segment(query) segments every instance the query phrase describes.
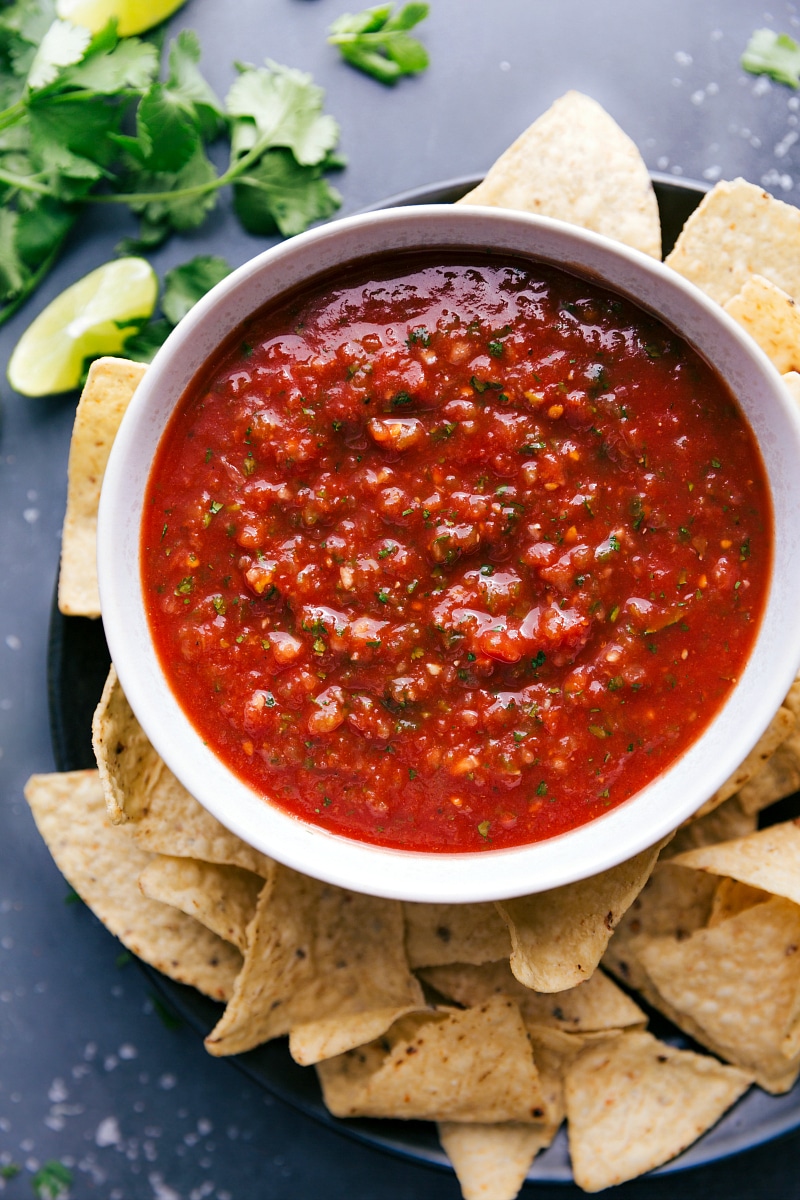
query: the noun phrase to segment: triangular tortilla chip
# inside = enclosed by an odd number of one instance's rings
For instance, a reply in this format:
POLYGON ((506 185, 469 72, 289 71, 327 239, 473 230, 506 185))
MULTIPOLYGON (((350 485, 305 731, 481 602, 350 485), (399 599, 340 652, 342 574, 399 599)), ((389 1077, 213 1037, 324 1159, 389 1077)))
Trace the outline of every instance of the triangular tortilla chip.
POLYGON ((63 532, 58 594, 59 609, 64 614, 98 617, 100 613, 96 558, 97 518, 101 486, 112 444, 131 398, 146 369, 146 365, 121 359, 106 357, 92 362, 76 411, 69 454, 67 503, 63 532))
POLYGON ((796 725, 792 732, 780 745, 757 775, 740 789, 738 797, 744 811, 750 814, 755 814, 779 800, 791 795, 800 788, 800 728, 796 725))
POLYGON ((702 817, 694 817, 679 828, 672 840, 665 846, 659 857, 660 862, 672 858, 685 851, 747 835, 756 829, 756 819, 753 814, 744 812, 738 793, 702 817))
POLYGON ((93 721, 93 742, 110 818, 116 824, 123 824, 139 846, 152 852, 241 867, 267 878, 272 870, 272 861, 230 832, 194 799, 167 767, 151 745, 126 699, 112 666, 93 721))
POLYGON ((599 963, 614 929, 645 884, 654 866, 663 841, 623 863, 590 878, 545 892, 498 903, 498 909, 508 924, 512 942, 511 968, 516 978, 526 986, 540 992, 564 991, 589 978, 599 963))
POLYGON ((681 865, 720 876, 727 876, 777 896, 782 896, 800 906, 800 822, 788 821, 753 833, 742 838, 685 852, 672 861, 681 865))
POLYGON ((136 880, 153 858, 114 828, 108 821, 102 789, 96 770, 69 773, 31 776, 24 791, 41 834, 62 873, 94 913, 129 950, 171 978, 194 987, 217 1000, 225 1000, 232 994, 234 981, 242 965, 240 952, 190 917, 172 907, 143 897, 136 880))
POLYGON ((763 770, 769 759, 796 728, 797 719, 794 713, 783 704, 775 714, 767 728, 753 748, 723 785, 700 808, 695 816, 700 817, 706 815, 732 796, 763 770))
POLYGON ((179 909, 195 919, 244 953, 247 947, 246 930, 255 913, 258 897, 264 884, 263 878, 241 868, 202 862, 194 859, 156 855, 140 874, 138 884, 143 895, 179 909))
POLYGON ((666 259, 667 264, 698 286, 720 304, 724 304, 743 287, 751 275, 759 273, 791 296, 800 296, 800 211, 794 206, 775 199, 762 189, 740 178, 716 184, 685 224, 673 250, 666 259))
POLYGON ((646 998, 695 1039, 721 1057, 753 1073, 757 1082, 769 1092, 784 1092, 792 1085, 800 1070, 796 1041, 800 1020, 800 907, 785 899, 777 897, 751 907, 712 928, 699 929, 683 940, 666 937, 651 939, 638 948, 638 958, 647 976, 646 998))
POLYGON ((502 1124, 473 1124, 450 1122, 439 1122, 438 1129, 440 1141, 451 1162, 461 1188, 463 1200, 515 1200, 523 1184, 535 1156, 550 1144, 553 1136, 548 1126, 535 1124, 506 1123, 502 1124))
POLYGON ((769 900, 769 893, 729 878, 720 878, 714 893, 711 911, 705 928, 710 929, 735 916, 756 904, 769 900))
POLYGON ((603 966, 629 986, 641 991, 646 985, 646 979, 638 958, 638 951, 641 945, 656 937, 673 937, 680 939, 705 926, 712 908, 716 887, 714 881, 701 873, 677 866, 668 859, 659 861, 645 887, 622 918, 609 943, 602 960, 603 966))
POLYGON ((408 970, 404 947, 401 903, 364 896, 313 880, 278 864, 261 893, 247 936, 249 945, 232 1000, 205 1045, 213 1055, 236 1054, 291 1031, 295 1037, 293 1048, 304 1063, 312 1062, 316 1053, 362 1044, 364 1031, 379 1023, 381 1033, 396 1019, 399 1011, 426 1007, 419 983, 408 970))
POLYGON ((584 1191, 595 1192, 643 1174, 678 1155, 709 1129, 750 1086, 750 1076, 709 1057, 669 1046, 645 1032, 631 1032, 584 1050, 567 1069, 565 1088, 570 1151, 575 1181, 584 1191))
POLYGON ((494 961, 509 956, 511 949, 509 934, 505 924, 492 903, 455 904, 421 903, 405 903, 406 946, 411 969, 450 963, 468 963, 477 964, 494 961))
POLYGON ((585 95, 570 90, 533 123, 491 167, 484 180, 458 203, 504 207, 560 219, 618 240, 657 258, 661 258, 661 235, 657 203, 646 165, 634 143, 599 104, 585 95))
POLYGON ((479 966, 460 964, 429 968, 420 972, 421 978, 436 989, 441 995, 462 1005, 474 1006, 495 995, 506 995, 516 1000, 527 1026, 536 1025, 547 1026, 570 1032, 583 1032, 646 1025, 646 1016, 638 1006, 600 970, 582 983, 566 991, 551 993, 538 993, 524 986, 513 976, 508 961, 504 961, 479 966))
POLYGON ((335 1116, 377 1116, 488 1123, 511 1121, 540 1123, 544 1115, 542 1096, 530 1042, 515 1002, 499 997, 472 1009, 457 1012, 411 1015, 397 1022, 379 1041, 316 1065, 327 1107, 335 1116))
POLYGON ((724 308, 750 335, 767 355, 780 372, 793 371, 800 366, 800 313, 793 298, 770 281, 759 275, 752 275, 737 294, 725 303, 724 308))

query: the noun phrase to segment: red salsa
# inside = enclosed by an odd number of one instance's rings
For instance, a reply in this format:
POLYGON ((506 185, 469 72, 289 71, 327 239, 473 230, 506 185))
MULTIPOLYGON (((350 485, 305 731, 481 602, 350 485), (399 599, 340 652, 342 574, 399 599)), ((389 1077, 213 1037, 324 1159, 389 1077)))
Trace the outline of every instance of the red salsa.
POLYGON ((541 264, 441 255, 363 263, 251 318, 186 391, 163 437, 150 476, 142 534, 143 586, 157 652, 176 696, 202 737, 236 774, 291 814, 356 839, 395 847, 439 852, 507 847, 546 838, 589 821, 637 792, 693 743, 725 700, 747 660, 764 606, 771 563, 771 507, 763 466, 751 433, 726 386, 692 348, 649 313, 592 283, 541 264))

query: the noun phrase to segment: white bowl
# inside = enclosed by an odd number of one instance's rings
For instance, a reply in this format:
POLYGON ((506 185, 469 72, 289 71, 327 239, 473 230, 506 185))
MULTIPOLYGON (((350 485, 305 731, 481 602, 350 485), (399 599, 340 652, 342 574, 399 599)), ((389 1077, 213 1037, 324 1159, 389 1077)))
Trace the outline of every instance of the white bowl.
POLYGON ((127 411, 108 463, 100 506, 98 552, 102 613, 110 651, 126 695, 153 745, 190 792, 227 827, 261 851, 307 874, 360 892, 414 901, 464 902, 500 899, 553 888, 602 871, 648 847, 687 818, 725 781, 763 733, 793 680, 800 657, 800 418, 776 371, 755 344, 722 309, 668 268, 622 245, 556 221, 502 210, 424 206, 392 209, 344 219, 291 239, 240 267, 197 304, 159 352, 127 411), (527 256, 589 276, 649 308, 699 350, 732 388, 758 440, 771 486, 775 540, 772 582, 756 644, 738 685, 701 737, 671 766, 633 797, 595 821, 548 840, 505 850, 437 854, 388 849, 339 836, 291 816, 252 791, 215 756, 189 722, 163 674, 151 640, 140 583, 139 545, 143 498, 153 457, 164 427, 181 394, 220 342, 255 310, 311 278, 368 255, 440 248, 527 256))

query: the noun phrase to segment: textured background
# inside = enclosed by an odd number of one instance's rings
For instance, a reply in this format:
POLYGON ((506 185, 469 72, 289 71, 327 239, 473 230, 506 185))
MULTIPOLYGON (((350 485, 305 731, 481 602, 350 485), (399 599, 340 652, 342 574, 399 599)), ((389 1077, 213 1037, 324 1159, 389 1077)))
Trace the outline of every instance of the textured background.
MULTIPOLYGON (((54 768, 48 725, 46 673, 48 625, 65 497, 67 449, 76 396, 24 400, 0 384, 0 1162, 18 1162, 24 1172, 0 1188, 10 1200, 31 1195, 30 1172, 52 1157, 67 1162, 75 1174, 72 1197, 172 1200, 294 1200, 323 1194, 355 1200, 456 1200, 458 1190, 452 1174, 354 1143, 297 1113, 245 1079, 230 1063, 209 1059, 191 1028, 167 1029, 154 1006, 152 983, 131 963, 118 967, 119 946, 82 905, 64 904, 67 888, 37 834, 21 793, 28 774, 54 768)), ((327 109, 340 120, 348 168, 335 179, 348 213, 410 188, 481 171, 554 99, 569 88, 581 89, 602 103, 637 142, 650 169, 682 178, 710 181, 742 175, 792 202, 800 203, 799 97, 789 90, 743 74, 738 59, 752 30, 764 25, 800 36, 795 4, 779 3, 769 11, 745 0, 436 0, 420 34, 432 55, 429 72, 390 91, 345 66, 325 43, 325 29, 348 5, 343 0, 191 0, 171 24, 196 28, 205 50, 203 70, 222 96, 234 78, 233 61, 271 59, 310 71, 327 92, 327 109)), ((642 1200, 674 1197, 776 1200, 800 1196, 796 1170, 800 1136, 792 1134, 742 1155, 684 1173, 634 1182, 617 1194, 642 1200)), ((118 238, 134 228, 125 214, 88 215, 46 285, 0 333, 2 367, 21 332, 45 303, 76 278, 111 257, 118 238)), ((223 253, 235 266, 267 244, 240 232, 225 204, 196 237, 172 240, 152 258, 159 273, 199 252, 223 253)), ((568 1186, 528 1184, 523 1195, 549 1200, 580 1194, 568 1186)))

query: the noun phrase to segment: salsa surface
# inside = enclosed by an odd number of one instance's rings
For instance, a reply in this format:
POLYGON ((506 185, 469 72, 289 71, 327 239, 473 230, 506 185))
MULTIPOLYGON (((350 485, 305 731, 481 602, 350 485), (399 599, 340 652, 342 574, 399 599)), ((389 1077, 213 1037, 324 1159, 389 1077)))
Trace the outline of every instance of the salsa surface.
POLYGON ((764 606, 771 562, 771 510, 763 465, 749 429, 724 384, 688 345, 652 316, 594 284, 540 264, 440 257, 371 262, 251 319, 187 391, 162 438, 149 482, 142 533, 143 586, 157 652, 177 698, 202 737, 239 776, 290 813, 355 839, 402 848, 440 852, 499 848, 543 839, 589 821, 631 796, 692 744, 724 702, 747 660, 764 606))

